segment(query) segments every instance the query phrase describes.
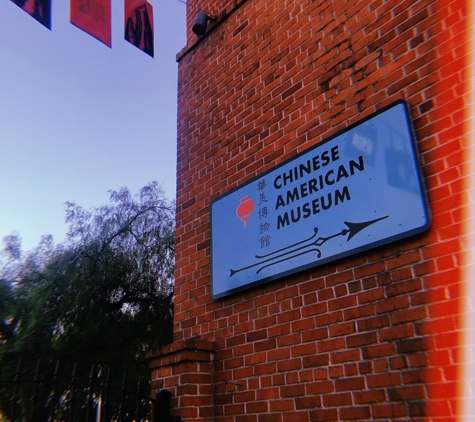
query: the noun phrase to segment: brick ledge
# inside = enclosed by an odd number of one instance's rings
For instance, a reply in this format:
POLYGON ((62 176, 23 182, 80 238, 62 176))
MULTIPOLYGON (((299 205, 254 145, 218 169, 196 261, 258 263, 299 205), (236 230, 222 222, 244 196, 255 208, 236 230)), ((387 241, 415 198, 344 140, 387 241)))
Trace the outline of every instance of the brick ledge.
POLYGON ((191 338, 173 343, 152 351, 148 353, 146 357, 149 362, 150 368, 172 365, 187 361, 202 362, 211 362, 210 355, 214 354, 215 348, 215 343, 194 338, 191 338))

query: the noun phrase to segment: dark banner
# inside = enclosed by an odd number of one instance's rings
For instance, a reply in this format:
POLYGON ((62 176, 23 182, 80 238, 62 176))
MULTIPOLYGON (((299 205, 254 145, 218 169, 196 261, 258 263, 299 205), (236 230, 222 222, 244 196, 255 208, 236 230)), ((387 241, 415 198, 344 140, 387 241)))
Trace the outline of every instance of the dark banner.
POLYGON ((10 0, 14 3, 21 8, 39 22, 47 28, 51 30, 51 0, 10 0))
POLYGON ((152 57, 154 56, 154 47, 153 16, 153 9, 151 4, 143 0, 125 0, 124 5, 125 14, 124 27, 124 38, 141 50, 152 57))
POLYGON ((111 47, 111 0, 70 0, 70 22, 76 26, 110 47, 111 47))

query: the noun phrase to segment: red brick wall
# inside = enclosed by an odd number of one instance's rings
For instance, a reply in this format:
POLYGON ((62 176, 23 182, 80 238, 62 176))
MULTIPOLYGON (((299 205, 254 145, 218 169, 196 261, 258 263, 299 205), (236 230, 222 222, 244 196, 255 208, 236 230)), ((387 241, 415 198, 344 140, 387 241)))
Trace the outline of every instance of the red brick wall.
MULTIPOLYGON (((238 1, 212 1, 188 2, 188 46, 179 55, 176 284, 175 291, 175 343, 195 338, 215 345, 211 400, 215 421, 258 422, 358 420, 454 420, 460 412, 460 385, 463 282, 463 254, 468 244, 468 231, 463 227, 469 218, 465 211, 469 155, 468 128, 469 1, 410 0, 341 1, 309 0, 246 0, 238 1), (212 300, 210 293, 210 201, 398 99, 408 101, 414 122, 433 218, 429 232, 222 299, 212 300), (217 15, 207 35, 199 40, 190 30, 196 11, 193 4, 217 15)), ((177 381, 168 383, 174 396, 174 413, 190 420, 211 420, 211 416, 180 407, 177 381)))

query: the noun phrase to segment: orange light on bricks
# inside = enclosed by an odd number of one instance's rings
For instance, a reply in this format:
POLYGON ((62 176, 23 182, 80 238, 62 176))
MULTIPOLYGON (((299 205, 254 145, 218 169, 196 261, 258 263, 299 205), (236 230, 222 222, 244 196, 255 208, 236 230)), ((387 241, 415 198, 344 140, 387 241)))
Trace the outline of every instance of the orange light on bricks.
POLYGON ((468 76, 466 97, 468 101, 467 114, 466 118, 467 122, 466 136, 468 148, 469 176, 465 188, 466 192, 467 208, 464 220, 467 222, 464 230, 468 241, 468 247, 464 255, 464 285, 462 309, 462 334, 460 340, 462 353, 459 374, 459 387, 458 396, 461 400, 460 412, 458 412, 459 420, 466 422, 475 420, 475 217, 475 106, 475 95, 474 91, 475 73, 475 56, 474 49, 475 25, 473 1, 468 1, 468 18, 466 36, 468 40, 468 76))

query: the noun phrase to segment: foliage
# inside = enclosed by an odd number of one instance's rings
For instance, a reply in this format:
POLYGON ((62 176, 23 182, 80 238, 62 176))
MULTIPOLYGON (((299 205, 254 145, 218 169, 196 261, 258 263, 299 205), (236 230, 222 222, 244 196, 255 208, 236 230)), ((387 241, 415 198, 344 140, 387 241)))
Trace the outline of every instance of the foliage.
POLYGON ((0 378, 13 374, 18 359, 32 363, 40 358, 47 361, 79 362, 124 369, 146 375, 148 371, 144 357, 148 350, 172 342, 172 298, 174 259, 174 204, 166 200, 159 185, 155 181, 141 189, 137 195, 132 196, 127 188, 110 192, 110 203, 89 211, 74 203, 66 203, 66 220, 70 227, 65 244, 54 246, 51 236, 44 236, 36 249, 23 256, 18 235, 5 236, 0 271, 0 378))

